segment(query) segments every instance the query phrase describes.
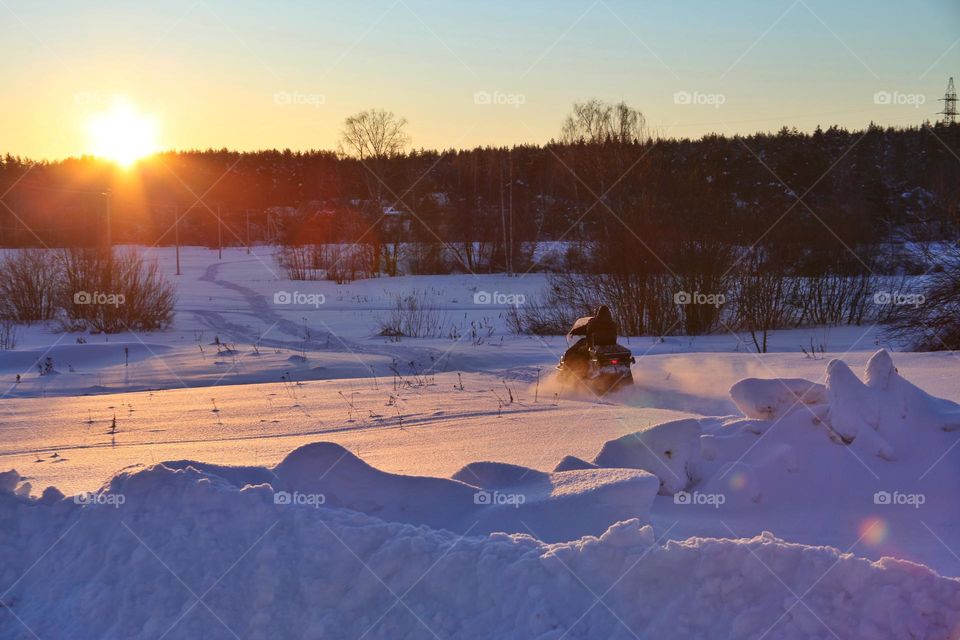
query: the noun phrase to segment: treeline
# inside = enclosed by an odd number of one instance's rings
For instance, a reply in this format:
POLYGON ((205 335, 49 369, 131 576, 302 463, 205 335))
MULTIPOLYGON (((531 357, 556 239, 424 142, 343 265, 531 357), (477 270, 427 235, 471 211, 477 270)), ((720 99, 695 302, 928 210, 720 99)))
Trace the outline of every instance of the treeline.
POLYGON ((523 271, 535 267, 534 242, 565 241, 571 246, 570 265, 588 267, 594 242, 628 259, 682 264, 689 245, 710 242, 728 246, 775 246, 778 259, 804 263, 851 258, 864 247, 911 238, 934 240, 954 237, 960 217, 960 125, 850 131, 834 127, 805 134, 794 130, 743 137, 708 136, 701 139, 658 139, 593 130, 573 114, 560 139, 543 146, 440 151, 414 150, 361 159, 347 153, 274 151, 243 153, 220 150, 164 153, 126 173, 90 157, 40 164, 6 155, 0 164, 0 246, 89 246, 104 241, 109 208, 113 243, 167 244, 230 245, 269 241, 290 245, 346 242, 366 245, 372 271, 389 273, 399 259, 390 252, 401 245, 418 246, 417 270, 523 271))
POLYGON ((836 127, 805 133, 785 128, 776 133, 729 137, 712 135, 695 140, 651 138, 641 113, 626 105, 590 100, 576 105, 550 144, 448 151, 407 150, 406 121, 382 110, 364 111, 346 119, 339 151, 183 152, 160 154, 126 173, 91 157, 39 164, 8 156, 0 163, 0 246, 88 247, 106 243, 232 245, 266 242, 280 245, 278 260, 291 279, 350 279, 404 273, 552 271, 548 295, 511 315, 517 331, 557 333, 600 301, 611 305, 622 328, 631 335, 747 331, 756 351, 766 351, 769 332, 782 327, 885 322, 923 348, 957 348, 956 279, 960 277, 957 244, 960 210, 960 125, 931 125, 850 131, 836 127))

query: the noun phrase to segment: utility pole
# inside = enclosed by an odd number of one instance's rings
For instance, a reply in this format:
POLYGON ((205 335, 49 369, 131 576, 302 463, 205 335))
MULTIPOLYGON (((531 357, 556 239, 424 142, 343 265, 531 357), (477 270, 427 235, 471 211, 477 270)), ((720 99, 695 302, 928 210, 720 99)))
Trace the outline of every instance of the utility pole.
POLYGON ((509 265, 507 232, 506 218, 505 220, 503 173, 503 159, 501 155, 500 160, 500 182, 499 186, 500 204, 501 224, 503 240, 503 249, 504 267, 509 277, 509 265))
POLYGON ((180 260, 180 251, 179 228, 179 216, 177 206, 175 203, 172 207, 175 220, 175 235, 176 257, 176 274, 177 276, 181 275, 180 260))
POLYGON ((218 202, 217 209, 217 221, 218 243, 218 259, 222 260, 222 242, 221 231, 222 227, 221 218, 221 206, 218 202))
POLYGON ((106 244, 108 251, 112 252, 111 205, 111 193, 109 189, 103 192, 105 199, 105 215, 106 237, 106 244))
POLYGON ((251 253, 250 242, 250 209, 248 208, 245 213, 246 215, 246 244, 247 248, 246 252, 248 255, 251 253))
POLYGON ((509 257, 509 267, 508 274, 514 276, 514 246, 513 205, 513 187, 514 183, 513 166, 513 150, 511 149, 508 155, 510 163, 509 180, 510 178, 509 195, 509 257))

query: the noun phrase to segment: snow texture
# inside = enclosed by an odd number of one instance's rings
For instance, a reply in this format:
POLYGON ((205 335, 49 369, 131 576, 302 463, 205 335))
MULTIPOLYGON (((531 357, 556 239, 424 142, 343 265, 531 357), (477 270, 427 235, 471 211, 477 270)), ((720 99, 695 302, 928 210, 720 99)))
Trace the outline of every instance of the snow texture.
POLYGON ((684 419, 660 424, 641 432, 633 433, 605 443, 593 463, 600 467, 624 467, 648 470, 659 478, 661 484, 660 493, 671 495, 686 488, 690 482, 688 466, 691 461, 701 456, 701 447, 700 443, 701 429, 699 421, 695 419, 684 419))
POLYGON ((749 378, 738 382, 731 387, 730 396, 739 410, 748 418, 765 419, 776 419, 801 404, 812 405, 824 403, 826 391, 824 385, 798 378, 780 378, 771 380, 767 379, 749 378))
MULTIPOLYGON (((757 638, 906 638, 947 639, 960 623, 960 582, 940 577, 924 567, 888 558, 874 563, 830 548, 789 544, 768 533, 749 539, 694 539, 660 542, 652 527, 632 518, 612 525, 600 535, 552 545, 525 534, 467 535, 382 520, 337 507, 276 503, 274 488, 266 484, 236 486, 237 475, 160 465, 113 478, 96 503, 80 506, 70 499, 46 504, 7 492, 0 497, 0 516, 17 527, 0 537, 4 584, 12 584, 0 613, 0 638, 98 638, 269 638, 545 638, 757 638), (105 497, 123 495, 123 504, 111 506, 105 497)), ((283 465, 289 483, 318 483, 309 463, 332 452, 296 451, 283 465)), ((366 487, 399 479, 370 476, 366 487)), ((352 459, 346 468, 359 471, 352 459)))
POLYGON ((338 444, 320 442, 297 448, 275 467, 232 467, 182 460, 119 472, 95 495, 66 497, 53 487, 32 498, 29 484, 15 470, 0 474, 0 584, 10 585, 0 598, 0 638, 368 638, 828 638, 953 638, 960 627, 960 581, 940 576, 921 564, 884 557, 874 562, 831 547, 790 543, 766 531, 753 537, 691 537, 668 540, 671 514, 697 508, 676 499, 684 494, 715 497, 700 519, 748 524, 751 512, 780 530, 799 514, 828 514, 836 518, 891 514, 866 518, 859 544, 881 544, 884 521, 943 529, 956 520, 960 469, 939 459, 955 445, 960 427, 960 405, 929 395, 899 375, 888 353, 880 350, 867 363, 863 382, 842 361, 829 362, 823 389, 801 380, 738 383, 735 396, 746 416, 676 420, 606 442, 591 464, 568 455, 552 473, 500 462, 473 462, 446 479, 380 472, 338 444), (902 495, 923 497, 920 505, 877 502, 885 486, 902 495), (911 510, 909 519, 895 519, 896 508, 911 510))

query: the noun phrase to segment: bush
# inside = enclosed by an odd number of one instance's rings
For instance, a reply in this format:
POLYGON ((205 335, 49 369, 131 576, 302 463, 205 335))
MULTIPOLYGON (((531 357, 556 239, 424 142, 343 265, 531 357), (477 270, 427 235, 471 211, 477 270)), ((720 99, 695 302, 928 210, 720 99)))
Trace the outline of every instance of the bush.
POLYGON ((454 265, 449 258, 446 245, 436 242, 415 242, 405 245, 406 261, 407 272, 412 275, 445 274, 451 273, 454 265))
POLYGON ((550 336, 566 334, 577 316, 574 310, 566 308, 553 299, 543 302, 535 300, 528 300, 522 305, 512 306, 507 310, 505 320, 510 330, 517 334, 526 334, 550 336))
POLYGON ((0 350, 11 350, 15 349, 17 341, 17 326, 15 321, 8 317, 0 317, 0 350))
POLYGON ((41 249, 26 249, 7 253, 0 263, 0 317, 27 324, 53 319, 57 309, 56 290, 60 280, 60 269, 53 252, 41 249))
POLYGON ((360 278, 372 277, 370 266, 373 262, 371 252, 375 250, 368 244, 309 244, 282 247, 277 256, 278 262, 291 280, 331 280, 341 284, 360 278))
MULTIPOLYGON (((925 277, 925 286, 919 291, 903 290, 897 294, 902 303, 889 306, 893 312, 891 322, 886 331, 887 337, 903 340, 914 350, 923 351, 960 350, 960 246, 952 246, 941 257, 941 269, 925 277)), ((888 303, 893 294, 888 294, 888 303)))
POLYGON ((445 317, 439 306, 432 302, 427 291, 414 289, 411 294, 397 295, 388 316, 380 320, 379 335, 393 337, 413 337, 418 338, 442 336, 446 324, 445 317))
POLYGON ((160 272, 156 262, 146 262, 137 250, 107 252, 97 249, 65 249, 60 254, 62 284, 59 290, 60 306, 65 310, 66 320, 63 327, 73 329, 80 327, 96 332, 113 333, 124 331, 151 331, 166 328, 172 322, 175 302, 175 288, 160 272))

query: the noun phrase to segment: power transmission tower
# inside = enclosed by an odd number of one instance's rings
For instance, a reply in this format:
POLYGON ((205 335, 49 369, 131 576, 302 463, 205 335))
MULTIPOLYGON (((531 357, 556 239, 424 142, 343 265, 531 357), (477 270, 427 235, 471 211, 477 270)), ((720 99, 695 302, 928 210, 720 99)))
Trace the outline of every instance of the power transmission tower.
POLYGON ((944 107, 942 112, 938 112, 938 115, 943 115, 942 123, 950 125, 955 123, 957 118, 957 94, 955 89, 953 77, 950 77, 944 98, 938 99, 944 103, 944 107))

